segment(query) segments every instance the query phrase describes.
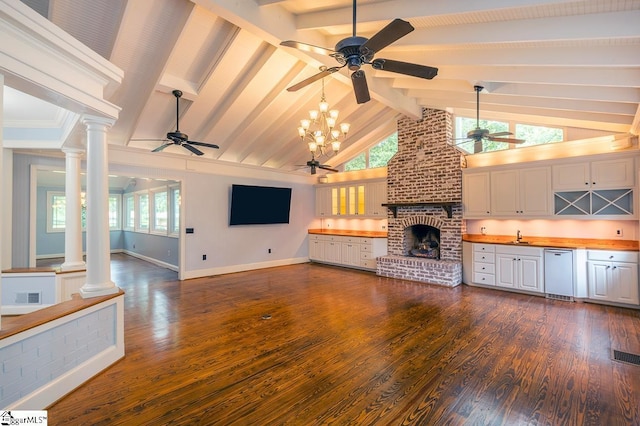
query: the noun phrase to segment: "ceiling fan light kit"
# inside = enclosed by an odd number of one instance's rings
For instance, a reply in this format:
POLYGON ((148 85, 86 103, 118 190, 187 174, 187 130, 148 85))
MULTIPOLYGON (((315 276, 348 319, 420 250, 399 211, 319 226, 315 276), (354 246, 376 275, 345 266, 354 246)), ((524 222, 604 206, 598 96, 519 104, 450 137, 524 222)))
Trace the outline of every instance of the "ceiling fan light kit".
POLYGON ((172 93, 176 99, 176 131, 166 133, 166 138, 168 142, 152 150, 152 152, 159 152, 172 145, 178 145, 183 147, 198 156, 202 156, 204 153, 193 145, 211 148, 218 149, 218 145, 207 143, 194 141, 190 141, 187 134, 184 133, 179 130, 179 100, 182 96, 183 92, 179 90, 173 90, 172 93))
POLYGON ((281 42, 281 46, 292 47, 303 51, 319 53, 333 57, 341 66, 326 68, 320 72, 288 88, 287 91, 296 91, 312 83, 345 67, 352 72, 351 77, 354 93, 358 104, 366 103, 371 99, 365 74, 361 68, 363 64, 371 65, 374 69, 381 70, 427 79, 432 79, 437 75, 438 69, 433 67, 380 58, 374 59, 376 53, 414 30, 413 26, 408 22, 401 19, 395 19, 369 39, 356 35, 356 0, 353 0, 353 27, 352 36, 339 41, 333 50, 304 43, 290 40, 281 42))

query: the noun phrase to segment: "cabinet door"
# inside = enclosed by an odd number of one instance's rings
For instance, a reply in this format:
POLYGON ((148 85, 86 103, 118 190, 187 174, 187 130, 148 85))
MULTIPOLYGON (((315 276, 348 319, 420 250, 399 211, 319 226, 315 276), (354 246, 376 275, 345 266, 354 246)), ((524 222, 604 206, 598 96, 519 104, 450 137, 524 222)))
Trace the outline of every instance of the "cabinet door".
POLYGON ((463 198, 463 215, 466 217, 477 217, 488 216, 491 214, 490 207, 491 200, 490 195, 490 175, 487 171, 480 173, 467 173, 463 174, 462 192, 463 198))
POLYGON ((520 213, 524 215, 535 216, 543 216, 550 215, 552 211, 551 206, 551 173, 550 168, 546 167, 523 169, 519 172, 519 195, 518 199, 519 203, 520 213))
POLYGON ((528 291, 537 292, 543 292, 542 269, 542 263, 541 258, 530 256, 519 256, 517 262, 519 271, 518 272, 518 288, 528 291))
POLYGON ((502 287, 517 288, 518 273, 516 255, 497 254, 496 257, 496 285, 502 287))
POLYGON ((625 158, 625 159, 594 161, 591 164, 591 185, 594 189, 611 188, 630 188, 635 186, 634 158, 625 158))
POLYGON ((606 300, 610 300, 611 296, 610 284, 611 278, 610 270, 611 266, 610 262, 592 261, 587 261, 588 275, 588 281, 589 293, 588 297, 592 299, 606 300))
POLYGON ((375 182, 367 183, 365 190, 366 194, 365 205, 365 215, 368 216, 387 218, 387 208, 381 205, 387 201, 387 185, 385 180, 380 182, 375 182))
POLYGON ((339 264, 342 263, 341 248, 341 242, 331 241, 324 241, 324 260, 328 262, 335 263, 339 264))
POLYGON ((309 240, 309 258, 312 260, 316 260, 320 261, 324 260, 324 241, 320 240, 309 240))
POLYGON ((331 215, 331 187, 320 187, 316 189, 316 216, 321 217, 327 217, 331 215))
POLYGON ((631 263, 614 263, 612 265, 612 281, 613 285, 612 292, 613 300, 621 303, 636 304, 640 304, 638 290, 638 268, 637 264, 631 263))
POLYGON ((352 185, 347 187, 347 209, 346 214, 352 216, 361 215, 365 214, 365 184, 360 184, 358 185, 352 185))
POLYGON ((589 163, 576 163, 574 164, 561 164, 552 166, 552 186, 554 190, 578 190, 590 188, 590 168, 589 163))
POLYGON ((519 172, 515 170, 509 170, 507 171, 497 171, 491 172, 490 178, 491 190, 491 211, 494 216, 511 216, 520 215, 521 211, 519 201, 519 172))
POLYGON ((341 263, 345 265, 354 266, 359 266, 360 264, 361 253, 360 252, 360 244, 356 243, 348 242, 343 242, 341 249, 341 263))

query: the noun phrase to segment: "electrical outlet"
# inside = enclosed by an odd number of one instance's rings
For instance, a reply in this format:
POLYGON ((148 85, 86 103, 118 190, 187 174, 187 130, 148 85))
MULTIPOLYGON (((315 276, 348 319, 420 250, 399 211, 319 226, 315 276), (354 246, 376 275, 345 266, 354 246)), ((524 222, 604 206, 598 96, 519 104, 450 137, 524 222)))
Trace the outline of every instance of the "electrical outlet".
POLYGON ((269 248, 268 251, 268 253, 271 253, 271 248, 269 248))
POLYGON ((204 255, 203 253, 202 258, 203 261, 207 259, 207 255, 205 253, 204 255))
POLYGON ((622 228, 618 228, 617 230, 616 228, 616 237, 621 237, 623 236, 623 232, 622 228))

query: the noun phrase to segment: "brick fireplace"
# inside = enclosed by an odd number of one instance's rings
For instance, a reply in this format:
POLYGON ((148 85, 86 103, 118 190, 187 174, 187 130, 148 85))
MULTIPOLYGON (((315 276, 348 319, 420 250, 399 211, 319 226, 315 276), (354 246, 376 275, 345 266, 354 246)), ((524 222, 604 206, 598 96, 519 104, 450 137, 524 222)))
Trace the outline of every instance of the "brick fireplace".
POLYGON ((462 183, 459 153, 446 142, 452 136, 452 115, 444 111, 423 109, 423 119, 416 121, 404 116, 398 122, 398 152, 389 163, 387 168, 388 218, 388 255, 377 258, 377 275, 405 279, 453 287, 462 283, 462 238, 463 228, 461 199, 462 195, 462 183))

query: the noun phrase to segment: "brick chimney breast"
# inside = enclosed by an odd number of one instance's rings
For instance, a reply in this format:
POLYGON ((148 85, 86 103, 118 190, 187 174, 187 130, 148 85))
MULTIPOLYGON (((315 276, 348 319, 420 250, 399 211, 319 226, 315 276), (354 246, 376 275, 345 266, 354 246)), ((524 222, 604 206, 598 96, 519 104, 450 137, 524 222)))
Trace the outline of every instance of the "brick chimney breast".
POLYGON ((452 139, 453 130, 452 115, 445 111, 430 109, 423 109, 423 118, 417 121, 405 116, 398 119, 398 151, 387 166, 387 182, 388 204, 394 204, 453 202, 450 219, 445 210, 438 206, 402 206, 396 208, 396 218, 390 211, 388 215, 388 255, 378 259, 377 275, 407 279, 449 286, 461 284, 462 234, 462 175, 460 165, 460 153, 446 141, 452 139), (425 226, 437 223, 440 230, 440 260, 424 260, 405 256, 404 239, 406 226, 425 222, 425 226))

